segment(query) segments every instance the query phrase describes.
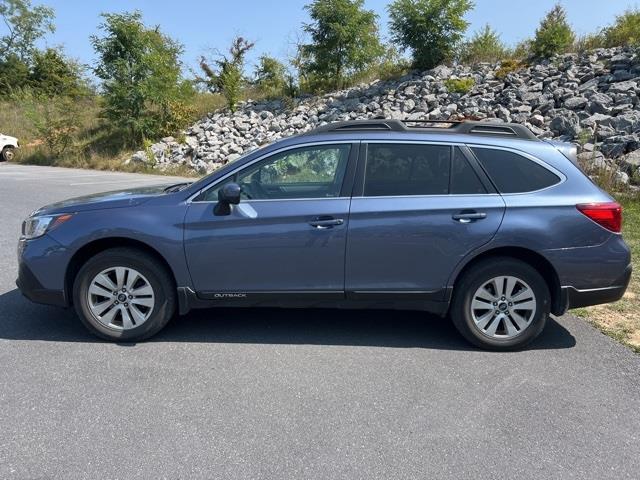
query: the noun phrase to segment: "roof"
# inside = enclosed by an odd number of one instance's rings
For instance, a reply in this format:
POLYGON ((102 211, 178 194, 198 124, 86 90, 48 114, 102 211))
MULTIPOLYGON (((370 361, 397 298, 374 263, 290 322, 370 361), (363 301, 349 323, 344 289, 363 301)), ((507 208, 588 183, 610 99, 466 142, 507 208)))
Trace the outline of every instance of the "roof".
POLYGON ((407 120, 379 119, 361 120, 331 123, 323 125, 307 132, 303 135, 314 135, 326 133, 342 133, 385 132, 414 133, 449 134, 460 134, 484 136, 496 136, 504 138, 538 141, 539 139, 524 125, 513 123, 481 122, 477 121, 407 120))

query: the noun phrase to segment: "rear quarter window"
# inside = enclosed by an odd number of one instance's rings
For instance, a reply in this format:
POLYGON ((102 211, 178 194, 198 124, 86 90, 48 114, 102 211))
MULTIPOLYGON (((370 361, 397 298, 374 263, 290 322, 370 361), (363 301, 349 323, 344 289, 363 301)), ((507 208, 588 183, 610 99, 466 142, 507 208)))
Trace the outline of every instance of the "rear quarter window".
POLYGON ((470 148, 500 193, 516 193, 531 192, 552 186, 560 182, 560 178, 555 174, 546 168, 531 160, 513 152, 488 148, 472 148, 470 148))

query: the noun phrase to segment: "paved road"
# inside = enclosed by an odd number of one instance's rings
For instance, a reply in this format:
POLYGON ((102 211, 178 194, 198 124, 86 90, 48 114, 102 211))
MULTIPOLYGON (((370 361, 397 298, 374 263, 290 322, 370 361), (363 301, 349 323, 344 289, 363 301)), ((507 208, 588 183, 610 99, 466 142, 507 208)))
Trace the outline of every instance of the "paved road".
POLYGON ((164 182, 166 178, 0 164, 0 337, 0 478, 185 478, 460 479, 620 479, 640 476, 640 358, 570 315, 551 322, 541 338, 527 351, 516 353, 486 353, 466 346, 448 323, 416 313, 319 311, 229 310, 199 312, 177 320, 152 341, 132 346, 103 343, 88 335, 70 311, 31 304, 20 296, 13 284, 16 274, 15 246, 21 219, 40 205, 71 196, 134 185, 164 182))

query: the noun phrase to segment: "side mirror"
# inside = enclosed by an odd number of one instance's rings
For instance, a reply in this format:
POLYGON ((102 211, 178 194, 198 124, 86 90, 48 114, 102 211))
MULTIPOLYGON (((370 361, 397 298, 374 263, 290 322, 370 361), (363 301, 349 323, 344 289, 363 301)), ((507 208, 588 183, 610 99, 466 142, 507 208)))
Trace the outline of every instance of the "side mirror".
POLYGON ((220 216, 229 215, 231 211, 230 205, 236 205, 240 203, 241 193, 241 189, 239 185, 235 183, 228 183, 218 190, 218 202, 214 209, 214 215, 220 216))

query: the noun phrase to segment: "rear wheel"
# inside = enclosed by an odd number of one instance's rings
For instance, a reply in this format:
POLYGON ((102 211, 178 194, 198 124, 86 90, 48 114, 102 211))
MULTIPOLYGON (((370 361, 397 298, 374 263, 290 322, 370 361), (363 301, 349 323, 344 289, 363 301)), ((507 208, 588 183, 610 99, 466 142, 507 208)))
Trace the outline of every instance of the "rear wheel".
POLYGON ((550 296, 548 287, 540 274, 530 265, 515 259, 506 257, 492 259, 478 263, 466 272, 456 287, 452 304, 451 315, 454 325, 467 340, 482 348, 493 350, 511 350, 523 347, 537 337, 543 329, 550 311, 550 296))
POLYGON ((74 305, 79 316, 85 326, 94 334, 105 339, 121 341, 136 341, 151 337, 166 325, 175 312, 175 290, 172 279, 164 267, 152 256, 140 250, 128 248, 113 248, 100 253, 88 260, 81 268, 74 283, 74 305))
POLYGON ((15 156, 15 149, 12 147, 7 146, 3 148, 0 157, 0 161, 7 161, 9 162, 13 160, 15 156))

